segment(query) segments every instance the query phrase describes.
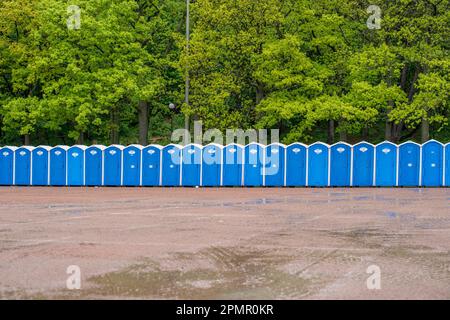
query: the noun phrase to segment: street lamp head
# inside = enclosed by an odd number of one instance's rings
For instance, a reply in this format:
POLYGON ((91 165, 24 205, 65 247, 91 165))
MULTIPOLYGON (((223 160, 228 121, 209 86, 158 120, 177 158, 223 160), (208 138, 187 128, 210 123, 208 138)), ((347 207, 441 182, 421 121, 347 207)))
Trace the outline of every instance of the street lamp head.
POLYGON ((169 107, 171 110, 175 109, 175 104, 171 103, 170 102, 169 107))

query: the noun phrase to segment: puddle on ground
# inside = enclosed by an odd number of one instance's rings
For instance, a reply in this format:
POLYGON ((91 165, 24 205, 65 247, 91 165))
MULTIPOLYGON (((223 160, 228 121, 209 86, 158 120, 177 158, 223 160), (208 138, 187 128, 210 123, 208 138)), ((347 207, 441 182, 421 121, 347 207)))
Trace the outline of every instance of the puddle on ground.
POLYGON ((79 298, 100 296, 105 297, 144 298, 206 299, 264 299, 297 298, 310 294, 315 286, 312 279, 289 273, 282 270, 284 265, 294 260, 294 257, 280 254, 273 251, 250 250, 248 251, 241 248, 212 248, 196 253, 183 253, 172 255, 173 262, 177 264, 170 269, 152 260, 146 260, 119 271, 108 273, 88 279, 89 287, 83 290, 79 298), (209 261, 209 266, 201 263, 201 259, 209 261), (202 266, 194 269, 193 265, 202 266))

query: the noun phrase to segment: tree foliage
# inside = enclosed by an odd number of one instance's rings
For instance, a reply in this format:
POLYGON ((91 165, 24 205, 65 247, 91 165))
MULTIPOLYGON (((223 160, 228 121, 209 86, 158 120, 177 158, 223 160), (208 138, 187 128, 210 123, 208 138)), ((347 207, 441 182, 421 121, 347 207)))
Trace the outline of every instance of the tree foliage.
POLYGON ((332 142, 341 139, 350 141, 365 140, 376 142, 386 139, 397 142, 409 139, 426 140, 430 137, 445 141, 450 139, 448 123, 450 112, 450 0, 430 0, 197 0, 191 4, 191 40, 188 50, 185 41, 185 2, 181 0, 77 0, 75 4, 81 9, 80 29, 68 28, 68 2, 61 0, 0 0, 0 143, 8 144, 134 143, 142 140, 142 133, 156 142, 168 143, 171 130, 182 125, 183 114, 202 121, 205 129, 252 128, 279 128, 283 142, 325 140, 332 142), (367 10, 371 4, 381 8, 381 24, 379 29, 370 29, 366 23, 373 13, 367 10), (184 104, 184 78, 187 73, 190 79, 189 105, 184 104), (168 108, 169 102, 176 105, 175 111, 168 108))

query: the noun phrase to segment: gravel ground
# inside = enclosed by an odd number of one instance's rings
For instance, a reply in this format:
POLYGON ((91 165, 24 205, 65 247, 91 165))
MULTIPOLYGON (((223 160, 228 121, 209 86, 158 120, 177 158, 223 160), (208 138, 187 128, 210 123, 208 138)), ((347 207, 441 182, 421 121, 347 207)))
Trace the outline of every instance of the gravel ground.
POLYGON ((248 189, 115 188, 38 188, 0 187, 0 299, 164 299, 168 298, 181 299, 450 299, 450 189, 266 189, 252 188, 248 189), (66 287, 67 267, 77 265, 81 272, 81 290, 70 290, 66 287), (369 267, 374 265, 379 268, 381 289, 368 290, 369 267))

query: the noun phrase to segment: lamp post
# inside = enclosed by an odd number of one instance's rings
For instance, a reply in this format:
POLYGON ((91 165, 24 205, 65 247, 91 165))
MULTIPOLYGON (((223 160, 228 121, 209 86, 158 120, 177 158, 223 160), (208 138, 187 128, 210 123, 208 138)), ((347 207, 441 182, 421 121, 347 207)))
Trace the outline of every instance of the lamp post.
MULTIPOLYGON (((186 49, 187 55, 189 55, 190 43, 190 0, 186 0, 186 49)), ((187 62, 186 67, 186 72, 185 93, 185 102, 186 106, 189 106, 189 90, 190 86, 189 69, 189 65, 187 62)), ((188 133, 190 124, 189 117, 188 115, 185 115, 185 129, 188 133)))
POLYGON ((174 112, 176 107, 174 103, 170 103, 169 105, 169 109, 172 111, 171 114, 171 129, 173 133, 174 128, 173 117, 174 119, 173 110, 174 112))

